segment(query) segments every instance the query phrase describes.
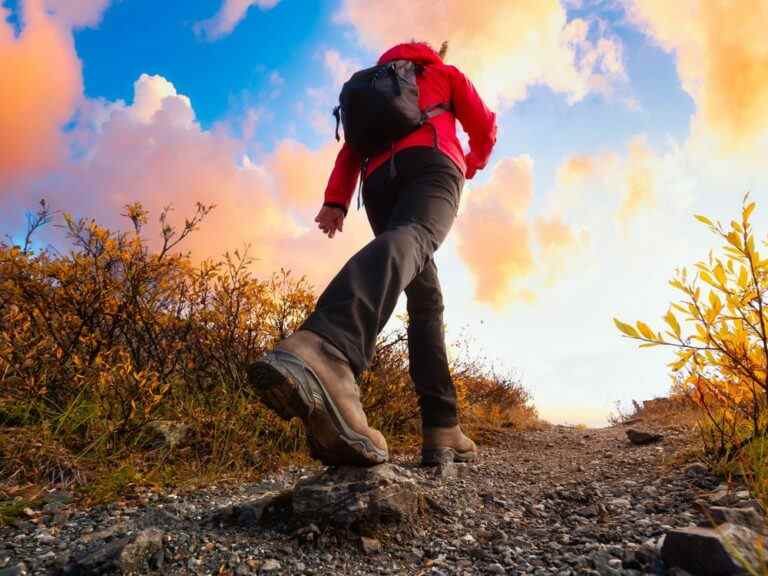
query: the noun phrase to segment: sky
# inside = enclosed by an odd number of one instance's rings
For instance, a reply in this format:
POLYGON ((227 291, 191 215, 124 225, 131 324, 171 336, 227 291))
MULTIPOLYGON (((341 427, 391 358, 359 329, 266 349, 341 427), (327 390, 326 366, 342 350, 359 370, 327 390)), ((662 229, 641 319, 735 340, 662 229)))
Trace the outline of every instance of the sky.
POLYGON ((676 269, 704 258, 718 244, 693 215, 702 214, 727 222, 737 215, 746 191, 759 203, 753 220, 764 239, 768 228, 768 193, 764 165, 768 143, 768 0, 429 0, 192 0, 159 3, 153 0, 0 0, 0 234, 21 233, 25 213, 44 197, 53 206, 116 228, 126 226, 120 215, 125 204, 140 200, 154 215, 169 204, 181 220, 198 201, 218 206, 187 246, 195 258, 215 257, 250 244, 256 274, 265 277, 282 266, 307 277, 319 290, 371 236, 363 211, 350 210, 343 233, 330 240, 312 226, 338 146, 334 139, 331 112, 342 83, 357 69, 372 64, 388 46, 413 39, 450 44, 447 60, 466 73, 498 116, 499 140, 487 168, 466 184, 453 232, 436 255, 446 306, 447 340, 452 344, 466 338, 496 371, 514 373, 530 391, 542 416, 553 422, 604 424, 616 404, 660 396, 669 390, 669 351, 641 350, 618 334, 612 318, 647 321, 657 326, 675 295, 667 283, 676 269))

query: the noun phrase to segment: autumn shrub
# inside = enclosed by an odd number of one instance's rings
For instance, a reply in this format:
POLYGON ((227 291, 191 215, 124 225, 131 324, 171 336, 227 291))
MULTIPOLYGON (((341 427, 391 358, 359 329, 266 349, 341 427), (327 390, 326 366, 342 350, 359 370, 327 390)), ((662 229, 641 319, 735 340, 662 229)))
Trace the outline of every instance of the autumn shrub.
MULTIPOLYGON (((151 245, 144 237, 148 214, 139 204, 127 206, 124 214, 130 223, 128 232, 111 231, 92 221, 62 215, 58 224, 65 234, 70 250, 34 249, 36 233, 59 218, 44 203, 29 217, 28 232, 20 244, 0 243, 0 490, 25 484, 68 483, 77 485, 96 499, 104 499, 140 484, 172 484, 247 477, 287 462, 306 459, 299 422, 284 423, 255 401, 245 378, 247 364, 298 327, 314 306, 315 298, 307 282, 282 271, 263 281, 250 273, 251 258, 248 251, 226 254, 221 260, 196 263, 179 249, 182 242, 199 227, 212 207, 201 205, 179 230, 170 225, 168 209, 160 214, 160 244, 151 245), (157 440, 156 423, 184 426, 184 441, 172 449, 157 440)), ((364 402, 373 422, 405 446, 416 442, 417 411, 407 366, 407 352, 402 331, 381 336, 372 368, 360 378, 364 402)), ((534 413, 520 384, 496 379, 461 357, 452 363, 467 418, 484 417, 491 421, 534 413)))
POLYGON ((673 304, 664 317, 666 328, 662 333, 641 322, 632 325, 616 320, 616 325, 626 336, 641 342, 641 347, 667 346, 675 349, 676 358, 670 365, 673 378, 673 393, 684 395, 697 404, 702 413, 701 430, 706 453, 714 463, 727 469, 737 464, 743 468, 742 472, 756 481, 755 490, 765 495, 768 487, 765 455, 768 436, 768 261, 759 251, 750 219, 756 204, 746 197, 740 218, 726 226, 702 216, 695 217, 724 242, 720 254, 711 253, 707 259, 696 264, 694 270, 680 269, 670 284, 682 294, 681 300, 673 304))

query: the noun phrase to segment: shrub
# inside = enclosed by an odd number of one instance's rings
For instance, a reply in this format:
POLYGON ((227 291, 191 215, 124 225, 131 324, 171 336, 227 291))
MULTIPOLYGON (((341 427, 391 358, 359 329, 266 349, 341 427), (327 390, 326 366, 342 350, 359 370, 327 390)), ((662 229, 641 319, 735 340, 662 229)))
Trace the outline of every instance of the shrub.
MULTIPOLYGON (((297 328, 314 306, 315 298, 305 279, 295 279, 284 269, 265 281, 251 276, 248 250, 225 255, 220 261, 194 262, 177 248, 198 227, 213 207, 201 205, 179 231, 169 224, 167 209, 160 214, 160 244, 153 249, 143 237, 148 215, 138 203, 126 207, 125 215, 132 224, 128 232, 113 232, 92 221, 64 215, 62 227, 72 249, 65 254, 52 249, 33 250, 34 234, 56 217, 43 202, 37 212, 29 217, 27 234, 20 246, 0 242, 0 487, 28 483, 72 483, 85 487, 94 499, 105 499, 141 484, 172 484, 251 476, 291 460, 306 458, 299 423, 284 423, 252 399, 246 380, 246 365, 297 328), (173 450, 157 445, 149 423, 166 420, 183 423, 189 428, 184 442, 173 450)), ((373 421, 406 445, 414 441, 415 400, 408 375, 403 333, 397 332, 381 337, 373 366, 361 379, 364 402, 373 421)), ((467 413, 499 419, 507 412, 533 413, 524 390, 516 383, 497 381, 459 360, 453 366, 467 413)))
POLYGON ((684 295, 664 316, 665 332, 655 331, 641 321, 631 325, 615 319, 617 327, 628 337, 641 342, 641 346, 668 346, 675 348, 676 358, 670 365, 673 377, 673 392, 687 396, 700 407, 703 417, 701 429, 707 454, 722 465, 738 461, 747 463, 746 474, 760 479, 763 485, 755 490, 766 494, 766 480, 764 455, 768 431, 768 261, 759 252, 750 219, 756 204, 745 197, 740 219, 731 221, 727 227, 702 216, 695 216, 724 242, 721 253, 696 264, 694 274, 682 268, 670 284, 684 295))

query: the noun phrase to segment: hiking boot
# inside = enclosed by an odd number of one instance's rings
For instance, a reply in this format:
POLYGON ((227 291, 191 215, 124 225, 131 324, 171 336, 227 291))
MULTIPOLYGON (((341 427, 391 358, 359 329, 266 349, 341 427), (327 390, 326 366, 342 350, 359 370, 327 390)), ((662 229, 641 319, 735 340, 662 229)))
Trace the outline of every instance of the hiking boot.
POLYGON ((422 427, 423 442, 422 447, 422 465, 429 466, 434 466, 446 461, 467 462, 474 460, 477 455, 477 448, 475 443, 463 433, 459 425, 445 428, 437 427, 422 427))
POLYGON ((360 394, 354 375, 344 354, 323 338, 310 331, 300 330, 283 340, 274 351, 267 353, 248 368, 248 378, 261 400, 286 421, 296 416, 304 422, 311 454, 325 465, 350 465, 370 466, 386 462, 388 458, 387 442, 380 432, 370 427, 360 401, 360 394))

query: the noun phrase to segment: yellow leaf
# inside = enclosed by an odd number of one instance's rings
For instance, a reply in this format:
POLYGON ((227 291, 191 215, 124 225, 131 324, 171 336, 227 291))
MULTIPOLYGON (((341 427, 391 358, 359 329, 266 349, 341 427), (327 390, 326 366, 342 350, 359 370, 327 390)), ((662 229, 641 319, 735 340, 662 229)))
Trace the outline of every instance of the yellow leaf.
POLYGON ((644 338, 651 340, 655 340, 655 336, 649 326, 641 321, 637 321, 637 328, 644 338))
POLYGON ((664 319, 669 326, 672 330, 675 336, 679 338, 681 331, 679 323, 674 315, 670 309, 664 317, 664 319))
POLYGON ((752 202, 744 208, 743 213, 743 219, 746 223, 748 221, 750 217, 756 206, 756 202, 752 202))
POLYGON ((638 333, 635 328, 628 324, 622 322, 614 317, 614 322, 621 332, 630 337, 634 338, 638 338, 640 337, 638 333))
POLYGON ((721 286, 725 285, 726 281, 725 272, 722 265, 719 261, 713 270, 717 279, 721 286))
POLYGON ((748 276, 746 268, 743 265, 740 270, 738 281, 738 284, 740 288, 745 289, 747 286, 748 280, 748 276))
POLYGON ((714 225, 712 221, 706 217, 702 215, 695 215, 695 218, 699 221, 709 226, 713 226, 714 225))

